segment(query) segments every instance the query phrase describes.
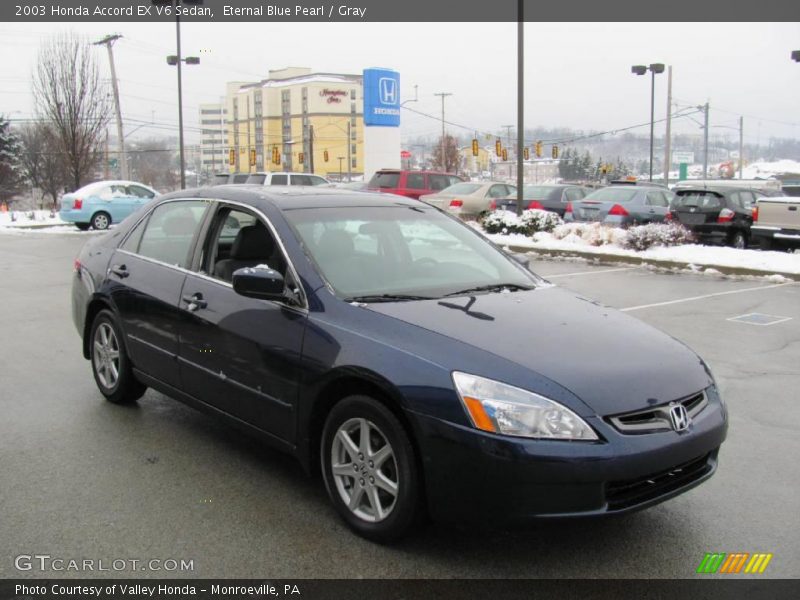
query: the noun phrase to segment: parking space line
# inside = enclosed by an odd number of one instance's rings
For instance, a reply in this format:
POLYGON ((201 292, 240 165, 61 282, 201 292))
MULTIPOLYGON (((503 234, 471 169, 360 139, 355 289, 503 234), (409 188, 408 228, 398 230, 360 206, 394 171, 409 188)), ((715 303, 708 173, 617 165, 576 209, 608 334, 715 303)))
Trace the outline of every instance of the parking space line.
POLYGON ((636 269, 640 267, 626 267, 624 268, 618 268, 601 270, 587 271, 581 272, 560 274, 545 276, 545 279, 551 279, 564 277, 577 276, 590 275, 606 273, 610 273, 626 271, 636 269))
POLYGON ((777 288, 795 284, 795 282, 787 282, 778 284, 726 291, 679 299, 649 304, 641 305, 619 309, 622 312, 626 312, 648 308, 663 306, 699 300, 715 297, 749 292, 777 288))

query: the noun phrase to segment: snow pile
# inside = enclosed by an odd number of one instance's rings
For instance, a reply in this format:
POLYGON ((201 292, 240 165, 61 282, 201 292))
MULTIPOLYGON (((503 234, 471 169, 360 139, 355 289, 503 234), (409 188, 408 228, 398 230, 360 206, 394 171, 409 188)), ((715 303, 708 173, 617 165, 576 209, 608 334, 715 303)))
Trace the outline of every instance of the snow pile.
POLYGON ((606 226, 599 223, 580 222, 578 223, 564 223, 555 228, 552 233, 554 238, 569 243, 588 244, 592 246, 601 246, 609 244, 614 244, 623 245, 626 235, 625 229, 606 226))
POLYGON ((66 223, 59 218, 58 213, 48 210, 32 210, 30 211, 18 211, 0 212, 0 228, 24 227, 50 225, 61 225, 66 223))
POLYGON ((800 173, 800 162, 786 159, 771 162, 763 161, 759 161, 746 165, 743 169, 743 178, 748 179, 764 179, 787 173, 800 173))
POLYGON ((564 223, 561 217, 555 213, 536 209, 524 210, 521 216, 511 211, 500 210, 487 213, 480 217, 479 221, 485 231, 489 233, 494 233, 531 235, 537 232, 550 232, 564 223))

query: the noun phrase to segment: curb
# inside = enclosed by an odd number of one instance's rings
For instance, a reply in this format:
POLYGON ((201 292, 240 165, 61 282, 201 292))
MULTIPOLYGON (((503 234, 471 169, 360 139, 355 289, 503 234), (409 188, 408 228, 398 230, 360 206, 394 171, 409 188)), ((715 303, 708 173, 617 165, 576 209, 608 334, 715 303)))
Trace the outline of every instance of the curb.
POLYGON ((708 269, 712 268, 724 275, 764 276, 778 275, 793 281, 800 281, 800 274, 794 273, 708 264, 701 265, 689 262, 647 258, 640 257, 569 250, 523 247, 499 244, 515 253, 551 257, 555 258, 562 257, 570 257, 581 258, 608 265, 623 264, 638 266, 653 266, 659 268, 684 270, 693 268, 708 269))

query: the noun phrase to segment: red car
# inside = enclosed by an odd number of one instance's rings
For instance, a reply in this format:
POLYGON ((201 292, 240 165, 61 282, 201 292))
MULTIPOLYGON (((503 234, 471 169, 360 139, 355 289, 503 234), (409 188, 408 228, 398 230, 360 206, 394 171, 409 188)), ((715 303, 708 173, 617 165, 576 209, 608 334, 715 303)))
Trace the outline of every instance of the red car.
POLYGON ((464 181, 461 177, 451 174, 433 171, 388 169, 383 169, 376 172, 367 184, 369 190, 391 193, 417 199, 422 195, 437 192, 456 183, 464 181))

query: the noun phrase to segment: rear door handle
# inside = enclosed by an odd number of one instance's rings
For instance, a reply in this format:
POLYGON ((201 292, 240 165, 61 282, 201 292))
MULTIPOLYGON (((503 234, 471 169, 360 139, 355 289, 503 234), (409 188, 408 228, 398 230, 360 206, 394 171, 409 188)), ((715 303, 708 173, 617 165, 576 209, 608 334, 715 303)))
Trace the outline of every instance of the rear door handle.
POLYGON ((114 274, 121 278, 127 278, 130 274, 127 270, 126 265, 122 264, 123 265, 113 265, 110 270, 114 274))
POLYGON ((188 304, 187 309, 192 312, 193 312, 199 309, 203 309, 207 307, 207 302, 203 299, 202 294, 196 293, 191 296, 183 296, 182 300, 188 304))

